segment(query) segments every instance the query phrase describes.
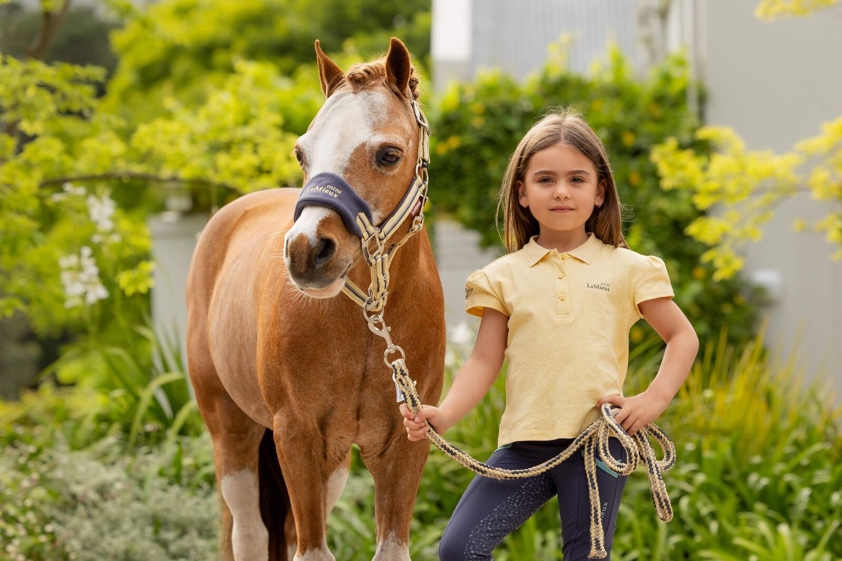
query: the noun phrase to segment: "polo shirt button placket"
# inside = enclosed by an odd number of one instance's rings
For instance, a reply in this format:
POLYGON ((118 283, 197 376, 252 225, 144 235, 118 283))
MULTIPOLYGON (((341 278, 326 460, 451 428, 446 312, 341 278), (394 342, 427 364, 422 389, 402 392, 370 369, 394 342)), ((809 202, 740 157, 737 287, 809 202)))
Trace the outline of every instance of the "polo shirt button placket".
POLYGON ((561 316, 570 316, 570 308, 567 296, 569 293, 569 284, 567 279, 566 268, 567 254, 563 252, 560 256, 561 260, 560 267, 561 270, 557 272, 557 280, 559 281, 557 284, 557 313, 561 316))

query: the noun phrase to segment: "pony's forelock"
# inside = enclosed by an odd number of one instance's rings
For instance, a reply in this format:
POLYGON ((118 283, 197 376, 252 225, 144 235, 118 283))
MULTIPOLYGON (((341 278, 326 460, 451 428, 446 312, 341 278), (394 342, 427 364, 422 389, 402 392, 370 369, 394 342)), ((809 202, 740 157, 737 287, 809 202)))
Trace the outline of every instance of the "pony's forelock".
MULTIPOLYGON (((359 63, 351 67, 344 78, 344 80, 352 89, 355 92, 362 90, 371 85, 379 83, 386 78, 385 57, 376 61, 359 63)), ((411 73, 409 81, 409 87, 414 99, 418 99, 419 93, 417 87, 419 83, 419 79, 415 67, 411 66, 411 73)))

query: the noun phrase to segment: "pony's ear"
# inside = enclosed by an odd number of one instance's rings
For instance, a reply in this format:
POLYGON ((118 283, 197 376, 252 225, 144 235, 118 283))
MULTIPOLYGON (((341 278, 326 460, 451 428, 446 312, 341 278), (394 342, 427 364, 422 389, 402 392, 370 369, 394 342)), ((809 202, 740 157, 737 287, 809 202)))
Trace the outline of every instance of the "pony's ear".
POLYGON ((411 100, 412 94, 408 91, 408 86, 412 71, 410 56, 408 51, 404 44, 398 39, 393 37, 390 42, 390 46, 386 60, 386 80, 389 87, 399 95, 403 97, 409 97, 411 100))
POLYGON ((316 53, 320 78, 321 89, 325 96, 329 97, 340 83, 344 76, 344 72, 320 49, 320 42, 317 38, 315 42, 315 49, 316 53))

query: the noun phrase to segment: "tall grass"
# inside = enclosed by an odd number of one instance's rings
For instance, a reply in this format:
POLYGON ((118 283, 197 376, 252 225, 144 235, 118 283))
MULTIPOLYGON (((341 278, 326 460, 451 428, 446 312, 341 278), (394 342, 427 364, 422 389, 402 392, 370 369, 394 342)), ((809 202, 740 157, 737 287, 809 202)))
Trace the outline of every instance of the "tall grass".
POLYGON ((133 327, 133 333, 125 335, 123 344, 103 344, 93 339, 76 342, 69 346, 59 359, 43 372, 42 376, 51 375, 62 383, 59 387, 49 383, 42 384, 37 391, 22 393, 20 403, 0 403, 0 424, 30 426, 62 430, 66 441, 75 449, 88 446, 107 436, 118 434, 123 435, 127 446, 132 447, 138 444, 173 443, 178 435, 195 436, 203 433, 204 429, 182 360, 177 337, 167 337, 155 332, 148 324, 133 327))

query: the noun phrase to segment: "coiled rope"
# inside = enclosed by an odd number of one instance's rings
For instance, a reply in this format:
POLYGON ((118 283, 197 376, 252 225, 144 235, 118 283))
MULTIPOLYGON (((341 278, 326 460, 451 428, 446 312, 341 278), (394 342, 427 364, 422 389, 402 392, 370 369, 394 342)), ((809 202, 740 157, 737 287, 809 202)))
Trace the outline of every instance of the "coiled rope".
MULTIPOLYGON (((532 477, 550 470, 569 458, 580 448, 584 448, 584 458, 590 501, 590 527, 591 545, 590 558, 603 559, 607 557, 605 546, 595 461, 597 456, 612 470, 623 477, 631 474, 642 460, 647 468, 650 488, 655 509, 660 519, 668 523, 673 517, 673 512, 662 474, 674 465, 676 458, 676 451, 673 443, 663 430, 653 423, 644 426, 632 438, 613 417, 618 409, 609 403, 601 407, 602 417, 591 424, 563 451, 553 458, 533 467, 513 470, 496 467, 477 460, 449 443, 428 423, 427 438, 446 454, 468 469, 480 475, 501 480, 508 480, 532 477), (618 460, 610 452, 608 444, 610 436, 616 437, 626 451, 627 461, 618 460), (658 460, 649 437, 660 445, 664 454, 663 459, 658 460)), ((422 404, 402 356, 390 364, 393 371, 393 379, 399 392, 399 401, 402 396, 411 412, 417 413, 422 404)))

